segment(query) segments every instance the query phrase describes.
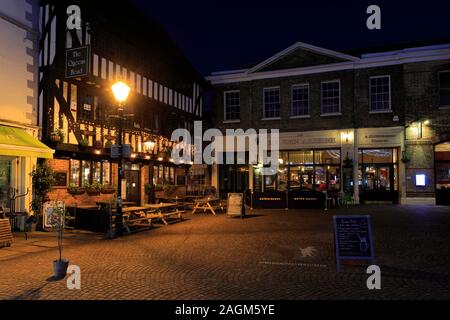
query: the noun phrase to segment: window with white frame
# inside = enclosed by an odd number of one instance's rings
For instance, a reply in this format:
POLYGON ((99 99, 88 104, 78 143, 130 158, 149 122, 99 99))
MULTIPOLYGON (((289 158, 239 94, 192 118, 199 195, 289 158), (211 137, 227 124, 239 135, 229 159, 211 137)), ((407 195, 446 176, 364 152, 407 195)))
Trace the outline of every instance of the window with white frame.
POLYGON ((309 84, 301 84, 292 86, 291 95, 291 116, 305 116, 309 115, 309 84))
POLYGON ((341 112, 340 103, 340 83, 339 79, 334 81, 327 81, 321 83, 321 114, 337 114, 341 112))
POLYGON ((446 106, 444 107, 450 106, 450 70, 446 71, 443 71, 439 73, 439 88, 440 102, 440 106, 446 106))
POLYGON ((226 91, 228 92, 224 92, 224 120, 227 121, 233 121, 240 120, 240 91, 226 91))
POLYGON ((384 76, 380 76, 370 77, 369 92, 370 97, 369 106, 371 112, 384 111, 391 111, 391 97, 390 78, 389 74, 384 76))
POLYGON ((263 100, 264 108, 264 118, 268 119, 269 118, 279 118, 280 116, 280 89, 281 88, 278 87, 274 88, 266 88, 263 90, 263 94, 264 102, 263 100))

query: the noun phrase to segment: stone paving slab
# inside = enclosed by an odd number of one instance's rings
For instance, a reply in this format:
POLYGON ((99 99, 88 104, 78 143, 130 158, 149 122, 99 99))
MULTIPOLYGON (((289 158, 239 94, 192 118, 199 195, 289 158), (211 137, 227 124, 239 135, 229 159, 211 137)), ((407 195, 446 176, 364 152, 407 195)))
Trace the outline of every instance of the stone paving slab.
MULTIPOLYGON (((230 219, 223 215, 186 215, 187 221, 108 241, 103 236, 91 234, 69 234, 65 240, 64 256, 82 269, 82 289, 77 291, 67 290, 65 281, 51 281, 52 262, 57 256, 56 249, 42 246, 38 252, 17 252, 23 250, 23 240, 14 255, 10 255, 12 248, 0 249, 0 299, 107 299, 201 300, 206 299, 270 299, 448 299, 450 295, 450 257, 446 253, 450 251, 450 209, 442 207, 410 206, 359 206, 354 208, 325 211, 305 210, 250 210, 251 219, 230 219), (365 268, 361 266, 344 266, 343 272, 336 274, 334 256, 332 218, 336 214, 371 214, 376 258, 382 270, 382 291, 369 291, 366 286, 365 268)), ((27 245, 32 246, 53 241, 50 234, 35 234, 27 245)))

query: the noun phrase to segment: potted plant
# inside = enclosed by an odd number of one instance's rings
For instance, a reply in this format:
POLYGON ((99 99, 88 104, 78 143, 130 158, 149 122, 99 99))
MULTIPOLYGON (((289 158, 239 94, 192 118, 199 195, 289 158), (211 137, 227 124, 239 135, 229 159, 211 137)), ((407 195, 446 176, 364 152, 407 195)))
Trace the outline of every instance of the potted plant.
POLYGON ((110 185, 104 184, 103 186, 102 184, 101 193, 104 194, 114 194, 117 190, 117 189, 115 185, 110 185))
POLYGON ((110 149, 111 148, 113 144, 112 144, 111 140, 108 140, 105 145, 105 148, 110 149))
POLYGON ((56 143, 60 143, 58 142, 64 141, 64 134, 62 130, 59 129, 52 132, 49 137, 51 142, 56 143))
POLYGON ((85 150, 88 145, 89 145, 89 141, 88 140, 86 137, 83 137, 79 143, 79 146, 80 150, 85 150))
POLYGON ((55 183, 54 173, 52 169, 47 162, 38 162, 36 169, 31 172, 33 192, 33 196, 32 207, 37 219, 37 230, 42 230, 43 225, 42 216, 43 205, 47 197, 47 195, 51 190, 55 183))
POLYGON ((65 222, 66 210, 64 202, 59 202, 56 199, 52 208, 52 212, 49 218, 49 221, 57 235, 58 249, 59 256, 58 260, 53 261, 54 278, 61 279, 65 277, 67 273, 67 269, 69 264, 68 260, 62 258, 63 233, 64 233, 65 222))
POLYGON ((76 186, 72 184, 67 188, 67 192, 73 196, 80 195, 84 194, 85 193, 85 189, 82 187, 76 186))
POLYGON ((86 193, 91 196, 95 196, 100 195, 102 188, 103 187, 101 183, 96 181, 92 183, 92 184, 87 186, 86 189, 86 193))

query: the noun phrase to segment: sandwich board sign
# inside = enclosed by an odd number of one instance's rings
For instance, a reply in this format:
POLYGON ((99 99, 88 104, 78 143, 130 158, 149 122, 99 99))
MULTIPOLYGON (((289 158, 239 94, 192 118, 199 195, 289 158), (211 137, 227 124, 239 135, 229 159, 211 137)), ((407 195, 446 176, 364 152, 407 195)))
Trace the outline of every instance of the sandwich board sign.
POLYGON ((230 193, 228 194, 227 205, 227 215, 233 217, 239 216, 243 219, 245 217, 245 213, 244 198, 242 193, 230 193))
POLYGON ((372 265, 375 264, 375 260, 373 242, 371 230, 371 223, 370 216, 366 215, 360 216, 333 216, 334 234, 337 269, 338 273, 341 268, 341 260, 363 260, 370 261, 372 265))

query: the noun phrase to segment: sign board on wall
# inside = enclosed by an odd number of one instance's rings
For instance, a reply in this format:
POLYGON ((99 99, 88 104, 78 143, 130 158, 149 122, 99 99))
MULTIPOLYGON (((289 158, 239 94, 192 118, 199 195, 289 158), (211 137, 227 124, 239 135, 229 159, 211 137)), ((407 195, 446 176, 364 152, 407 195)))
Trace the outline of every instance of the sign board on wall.
POLYGON ((330 130, 326 131, 301 132, 287 133, 280 133, 280 140, 279 142, 281 150, 291 150, 307 148, 321 148, 336 147, 340 146, 341 142, 341 136, 339 131, 335 130, 330 130))
POLYGON ((55 182, 54 187, 67 187, 67 173, 66 171, 63 171, 59 172, 55 172, 54 175, 55 182))
POLYGON ((401 145, 403 141, 402 138, 403 127, 393 127, 391 128, 374 128, 358 129, 358 142, 359 146, 364 147, 374 147, 372 146, 381 147, 393 147, 401 145))
POLYGON ((66 78, 85 77, 89 75, 90 67, 90 50, 89 46, 84 46, 82 47, 74 48, 66 50, 66 64, 65 68, 66 72, 66 78))
POLYGON ((333 216, 334 231, 337 271, 340 272, 340 260, 364 260, 371 261, 372 264, 375 264, 373 241, 371 231, 371 223, 370 216, 333 216))

